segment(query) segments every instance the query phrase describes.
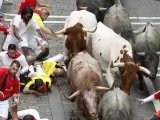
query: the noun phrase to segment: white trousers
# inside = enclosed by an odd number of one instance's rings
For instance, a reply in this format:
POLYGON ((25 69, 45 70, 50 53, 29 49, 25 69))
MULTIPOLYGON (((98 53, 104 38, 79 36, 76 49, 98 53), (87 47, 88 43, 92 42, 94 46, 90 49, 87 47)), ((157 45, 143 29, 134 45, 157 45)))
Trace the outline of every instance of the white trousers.
POLYGON ((0 101, 0 117, 7 118, 8 118, 8 113, 9 105, 9 101, 7 100, 3 101, 0 101))

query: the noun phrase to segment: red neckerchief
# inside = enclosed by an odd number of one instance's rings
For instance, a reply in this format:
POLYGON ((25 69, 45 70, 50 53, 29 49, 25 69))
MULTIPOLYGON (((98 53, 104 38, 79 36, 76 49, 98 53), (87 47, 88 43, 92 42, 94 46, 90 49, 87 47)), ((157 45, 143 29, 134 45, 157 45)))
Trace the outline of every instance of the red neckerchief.
MULTIPOLYGON (((16 53, 14 57, 10 57, 13 59, 17 59, 21 54, 21 52, 20 54, 17 50, 16 53)), ((7 54, 8 56, 8 51, 7 54)))

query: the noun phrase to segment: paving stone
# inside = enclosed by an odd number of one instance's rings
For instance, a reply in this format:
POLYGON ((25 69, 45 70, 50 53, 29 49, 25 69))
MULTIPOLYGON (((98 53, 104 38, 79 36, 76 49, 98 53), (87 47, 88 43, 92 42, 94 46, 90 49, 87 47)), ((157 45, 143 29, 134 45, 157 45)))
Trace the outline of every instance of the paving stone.
MULTIPOLYGON (((17 109, 21 110, 29 108, 35 109, 40 112, 40 116, 43 118, 47 118, 50 120, 69 120, 71 116, 73 116, 72 110, 72 106, 74 110, 75 104, 65 99, 62 93, 60 92, 65 92, 66 95, 69 95, 70 91, 68 85, 65 84, 59 87, 59 88, 55 86, 52 87, 52 92, 47 93, 43 96, 39 96, 38 98, 32 95, 27 95, 21 94, 21 98, 19 108, 17 109)), ((139 15, 144 16, 144 14, 147 16, 151 15, 158 16, 159 18, 160 6, 160 2, 158 2, 154 0, 122 0, 122 2, 128 11, 130 16, 132 17, 139 16, 139 15), (149 10, 149 8, 151 9, 153 10, 149 10), (146 5, 147 9, 145 7, 146 5)), ((147 97, 148 94, 146 90, 145 93, 147 94, 137 94, 138 90, 138 83, 137 80, 131 90, 132 114, 132 120, 148 120, 152 117, 154 113, 154 109, 152 103, 148 103, 144 105, 139 107, 137 102, 135 100, 136 97, 141 98, 147 97)), ((57 15, 66 16, 70 15, 70 11, 76 10, 76 4, 75 0, 45 0, 46 5, 47 4, 52 4, 56 7, 49 9, 51 15, 57 15)), ((48 40, 50 47, 50 56, 53 56, 57 54, 62 53, 63 45, 64 41, 56 38, 52 37, 49 36, 49 42, 48 40)), ((18 0, 14 0, 14 1, 13 5, 10 5, 6 4, 2 6, 2 11, 13 14, 18 12, 18 10, 20 3, 18 0)), ((64 25, 65 24, 46 24, 46 26, 50 28, 54 31, 58 30, 63 29, 64 25)), ((1 45, 4 38, 3 34, 0 34, 0 43, 1 45)), ((131 27, 135 29, 140 27, 135 25, 131 27)), ((44 3, 44 0, 40 0, 40 2, 44 3)), ((5 25, 10 22, 4 22, 5 25)), ((147 20, 142 20, 140 21, 144 22, 147 20)), ((159 29, 160 31, 160 27, 155 26, 159 29)), ((47 19, 50 20, 52 19, 47 19)))

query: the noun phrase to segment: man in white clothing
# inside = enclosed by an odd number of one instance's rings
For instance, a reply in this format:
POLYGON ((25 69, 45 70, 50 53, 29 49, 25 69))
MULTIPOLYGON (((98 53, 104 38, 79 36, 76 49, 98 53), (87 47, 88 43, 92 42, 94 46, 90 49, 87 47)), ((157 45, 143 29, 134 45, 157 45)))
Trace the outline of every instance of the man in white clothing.
POLYGON ((27 66, 28 66, 28 64, 24 56, 25 55, 23 55, 19 52, 16 50, 16 45, 14 44, 10 44, 8 47, 8 51, 6 51, 0 52, 0 58, 1 66, 0 67, 7 68, 8 68, 12 61, 14 60, 18 60, 20 63, 22 67, 23 68, 27 66))
POLYGON ((21 51, 22 50, 25 57, 29 56, 28 50, 29 44, 29 43, 33 41, 29 41, 31 40, 27 39, 28 33, 27 35, 27 30, 31 25, 40 35, 41 33, 40 34, 40 29, 39 27, 33 18, 32 19, 33 14, 33 10, 30 7, 26 7, 28 8, 23 9, 21 15, 16 15, 14 19, 13 20, 10 25, 10 30, 13 32, 10 32, 7 36, 2 48, 3 50, 7 50, 9 44, 15 44, 18 49, 19 47, 21 51))

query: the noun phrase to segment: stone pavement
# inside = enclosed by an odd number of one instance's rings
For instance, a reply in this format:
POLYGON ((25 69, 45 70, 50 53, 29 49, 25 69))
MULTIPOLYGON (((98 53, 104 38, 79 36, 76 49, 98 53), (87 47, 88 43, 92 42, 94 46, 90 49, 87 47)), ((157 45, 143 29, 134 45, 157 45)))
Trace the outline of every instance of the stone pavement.
MULTIPOLYGON (((49 119, 50 120, 69 120, 71 116, 74 116, 72 108, 76 107, 75 106, 73 102, 72 104, 71 102, 66 100, 63 95, 62 92, 67 95, 69 95, 70 91, 70 87, 61 80, 63 84, 59 87, 53 85, 52 90, 51 88, 52 91, 42 96, 36 97, 33 95, 27 95, 21 94, 19 109, 20 110, 29 108, 33 108, 37 110, 42 118, 44 117, 49 119)), ((138 104, 135 100, 135 98, 143 98, 147 96, 148 96, 148 94, 146 90, 143 94, 138 94, 138 81, 136 80, 134 85, 132 88, 131 92, 132 110, 132 116, 133 120, 149 120, 155 112, 152 103, 148 103, 142 106, 138 106, 138 104)), ((75 0, 45 0, 45 3, 53 4, 56 7, 49 9, 51 15, 58 15, 62 16, 69 15, 71 11, 75 10, 76 8, 75 4, 75 0)), ((53 56, 59 53, 62 53, 62 48, 63 40, 58 39, 51 37, 49 37, 50 49, 51 49, 50 56, 53 56)), ((3 5, 2 10, 6 13, 17 13, 19 6, 20 2, 19 4, 18 0, 14 0, 14 3, 10 5, 6 4, 3 5)), ((54 32, 55 31, 63 28, 63 24, 45 24, 50 28, 52 28, 54 32)), ((2 42, 3 38, 3 34, 0 34, 0 42, 2 42)), ((44 3, 44 0, 39 0, 43 3, 44 3)), ((56 20, 60 20, 58 19, 53 19, 56 20)), ((5 23, 7 26, 6 22, 5 23)))

